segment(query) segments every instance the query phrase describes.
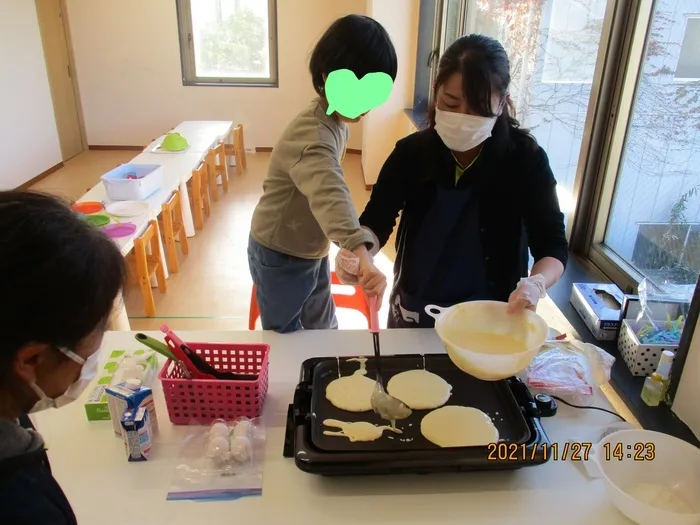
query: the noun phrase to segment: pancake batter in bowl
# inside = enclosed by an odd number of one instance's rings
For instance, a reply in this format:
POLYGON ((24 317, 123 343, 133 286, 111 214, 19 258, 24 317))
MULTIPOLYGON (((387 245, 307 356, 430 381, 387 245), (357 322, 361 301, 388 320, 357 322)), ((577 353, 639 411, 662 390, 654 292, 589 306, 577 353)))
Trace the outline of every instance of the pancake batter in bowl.
POLYGON ((440 447, 457 447, 484 446, 498 441, 499 437, 498 431, 490 417, 482 411, 472 407, 456 406, 445 406, 429 413, 421 420, 421 433, 430 442, 440 447))
POLYGON ((402 401, 410 408, 414 410, 427 410, 437 408, 445 404, 451 395, 452 386, 441 377, 426 370, 419 369, 402 372, 392 377, 387 384, 388 393, 402 401))

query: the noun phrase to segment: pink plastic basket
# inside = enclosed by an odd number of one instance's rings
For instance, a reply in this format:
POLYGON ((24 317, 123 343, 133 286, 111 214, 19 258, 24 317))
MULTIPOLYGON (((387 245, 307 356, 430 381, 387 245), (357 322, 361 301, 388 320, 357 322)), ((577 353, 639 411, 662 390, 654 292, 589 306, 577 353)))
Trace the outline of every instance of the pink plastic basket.
POLYGON ((207 424, 216 419, 233 420, 240 417, 255 418, 260 416, 268 387, 268 364, 269 344, 236 344, 188 342, 187 345, 217 370, 246 374, 258 374, 257 381, 247 381, 204 379, 185 379, 181 365, 170 360, 166 362, 159 374, 170 420, 174 425, 199 424, 207 424))

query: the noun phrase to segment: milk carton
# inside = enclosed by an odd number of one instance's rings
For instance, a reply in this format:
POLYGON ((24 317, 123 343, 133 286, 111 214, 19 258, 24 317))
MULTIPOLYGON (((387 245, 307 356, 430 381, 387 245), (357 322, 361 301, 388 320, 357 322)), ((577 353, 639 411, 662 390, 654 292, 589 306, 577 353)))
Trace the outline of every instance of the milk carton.
MULTIPOLYGON (((154 352, 146 350, 127 351, 121 350, 114 350, 109 355, 103 367, 98 373, 97 379, 88 393, 88 397, 85 403, 85 408, 88 421, 114 420, 109 411, 106 390, 109 386, 121 383, 132 377, 141 379, 143 385, 150 386, 157 374, 158 362, 154 352)), ((122 413, 116 417, 118 426, 122 413)))
POLYGON ((125 411, 121 419, 122 435, 129 462, 146 461, 151 450, 152 438, 148 411, 143 407, 135 409, 129 409, 125 411))
POLYGON ((109 386, 105 390, 107 397, 107 403, 115 434, 122 437, 122 425, 121 421, 124 413, 128 410, 133 410, 143 407, 148 411, 152 434, 156 434, 158 430, 158 426, 153 397, 151 389, 142 385, 141 381, 137 379, 131 379, 113 386, 109 386))

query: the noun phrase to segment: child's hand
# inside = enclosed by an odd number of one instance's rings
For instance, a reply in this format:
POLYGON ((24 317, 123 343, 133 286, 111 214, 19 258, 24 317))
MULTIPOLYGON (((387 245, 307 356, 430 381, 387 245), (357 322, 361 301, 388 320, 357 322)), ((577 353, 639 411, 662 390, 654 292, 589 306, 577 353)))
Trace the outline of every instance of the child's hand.
POLYGON ((360 258, 359 278, 360 284, 368 297, 377 296, 377 309, 381 308, 382 298, 386 289, 387 283, 385 275, 375 266, 371 258, 360 258))
POLYGON ((349 285, 358 285, 359 281, 358 274, 359 274, 360 258, 356 256, 353 252, 344 249, 340 249, 335 260, 335 270, 336 274, 342 283, 349 285))

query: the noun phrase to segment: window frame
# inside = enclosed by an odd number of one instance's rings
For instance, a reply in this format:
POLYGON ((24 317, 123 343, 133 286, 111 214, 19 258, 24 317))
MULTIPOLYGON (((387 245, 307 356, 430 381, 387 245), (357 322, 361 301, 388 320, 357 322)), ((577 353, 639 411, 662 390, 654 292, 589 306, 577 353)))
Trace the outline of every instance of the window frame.
POLYGON ((278 57, 277 8, 277 0, 267 0, 268 8, 268 27, 270 75, 265 78, 227 77, 201 77, 196 75, 196 68, 193 36, 191 0, 176 0, 182 79, 183 86, 214 86, 237 87, 270 87, 275 88, 279 87, 278 57))
MULTIPOLYGON (((679 84, 695 83, 700 81, 700 76, 696 77, 675 77, 675 73, 673 82, 679 84)), ((692 14, 686 14, 686 26, 684 30, 684 40, 687 33, 690 20, 698 20, 698 23, 700 23, 700 13, 694 13, 692 14)), ((678 59, 676 63, 676 71, 680 60, 680 53, 678 59)))
POLYGON ((620 46, 617 53, 606 53, 609 57, 604 63, 601 73, 609 78, 614 77, 611 100, 601 108, 602 112, 598 117, 607 120, 607 126, 599 126, 597 136, 592 140, 597 142, 601 153, 599 158, 585 167, 583 179, 594 187, 589 206, 577 224, 578 228, 585 228, 582 254, 623 290, 633 292, 645 277, 605 243, 605 239, 624 150, 632 120, 637 89, 643 70, 644 59, 655 6, 655 0, 635 0, 629 4, 628 18, 623 22, 621 13, 613 30, 620 46))

